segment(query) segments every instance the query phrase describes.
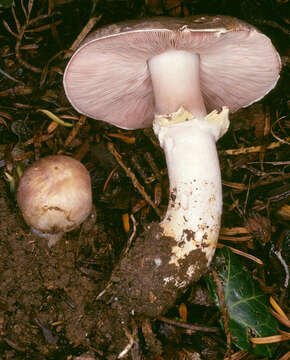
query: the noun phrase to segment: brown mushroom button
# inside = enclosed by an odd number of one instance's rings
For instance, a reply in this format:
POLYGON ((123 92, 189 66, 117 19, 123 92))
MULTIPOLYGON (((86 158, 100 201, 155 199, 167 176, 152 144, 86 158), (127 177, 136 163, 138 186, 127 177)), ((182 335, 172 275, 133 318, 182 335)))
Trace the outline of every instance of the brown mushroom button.
POLYGON ((250 25, 238 19, 225 16, 203 16, 186 18, 157 18, 127 22, 104 27, 91 34, 74 54, 65 70, 64 85, 67 97, 78 111, 92 118, 105 121, 122 128, 131 129, 151 127, 155 110, 153 89, 147 62, 153 57, 169 50, 181 50, 200 55, 200 86, 207 112, 215 109, 220 110, 223 105, 227 105, 231 112, 246 106, 260 99, 274 87, 279 77, 280 59, 269 38, 250 25))

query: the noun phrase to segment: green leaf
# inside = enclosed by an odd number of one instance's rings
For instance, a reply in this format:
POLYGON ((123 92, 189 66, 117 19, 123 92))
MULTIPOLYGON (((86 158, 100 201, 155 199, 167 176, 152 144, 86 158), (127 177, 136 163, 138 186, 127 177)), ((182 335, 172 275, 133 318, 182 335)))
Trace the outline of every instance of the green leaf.
POLYGON ((1 7, 6 7, 6 8, 10 7, 13 1, 14 0, 0 0, 0 7, 3 6, 1 7))
MULTIPOLYGON (((229 319, 229 328, 232 335, 232 342, 239 348, 258 355, 272 357, 277 345, 272 344, 262 345, 255 345, 250 342, 250 337, 264 337, 278 334, 278 322, 271 314, 269 310, 269 299, 260 289, 252 277, 250 273, 242 264, 239 257, 231 252, 227 247, 217 250, 214 261, 217 273, 222 283, 224 293, 226 309, 229 319)), ((206 280, 212 296, 217 305, 221 311, 221 306, 213 278, 210 274, 206 280)))

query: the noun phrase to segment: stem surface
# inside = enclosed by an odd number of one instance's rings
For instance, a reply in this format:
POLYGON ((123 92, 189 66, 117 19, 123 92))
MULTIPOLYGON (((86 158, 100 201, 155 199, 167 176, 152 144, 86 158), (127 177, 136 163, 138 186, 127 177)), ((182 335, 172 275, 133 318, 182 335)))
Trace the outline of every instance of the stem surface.
MULTIPOLYGON (((170 189, 169 205, 164 219, 160 224, 164 231, 164 235, 173 237, 176 242, 172 249, 172 253, 169 263, 179 267, 181 262, 193 251, 199 249, 204 254, 208 265, 213 257, 219 233, 222 208, 222 189, 219 162, 215 142, 224 133, 228 123, 227 110, 219 114, 215 112, 206 117, 202 120, 194 118, 185 110, 181 108, 178 112, 167 117, 161 116, 156 116, 154 127, 155 132, 165 153, 167 163, 170 189)), ((177 286, 184 286, 183 284, 191 281, 192 274, 196 271, 196 264, 189 264, 185 274, 188 279, 183 278, 177 286)), ((178 279, 170 278, 165 281, 174 281, 178 284, 178 279)))

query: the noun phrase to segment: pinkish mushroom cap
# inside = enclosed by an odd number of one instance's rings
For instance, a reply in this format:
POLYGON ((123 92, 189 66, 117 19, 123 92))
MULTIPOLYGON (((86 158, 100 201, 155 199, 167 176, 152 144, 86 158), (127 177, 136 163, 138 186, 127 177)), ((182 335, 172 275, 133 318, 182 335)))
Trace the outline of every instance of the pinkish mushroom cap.
POLYGON ((33 230, 39 234, 62 234, 78 227, 89 215, 92 209, 92 202, 91 179, 88 171, 81 162, 68 156, 58 155, 51 155, 43 158, 35 162, 28 168, 24 172, 20 180, 17 192, 17 199, 18 205, 27 224, 33 228, 33 230))
MULTIPOLYGON (((67 66, 64 76, 64 84, 66 95, 73 106, 80 112, 92 118, 105 121, 122 128, 131 129, 151 127, 156 109, 156 87, 153 89, 148 62, 154 57, 171 50, 185 51, 199 56, 199 71, 200 89, 207 113, 215 109, 220 110, 223 105, 227 105, 232 112, 249 105, 265 96, 276 84, 279 77, 280 65, 280 58, 269 38, 250 25, 238 19, 225 16, 203 16, 179 19, 175 18, 158 18, 117 24, 102 28, 90 35, 75 53, 67 66)), ((168 113, 176 111, 180 105, 175 109, 168 109, 168 113)))

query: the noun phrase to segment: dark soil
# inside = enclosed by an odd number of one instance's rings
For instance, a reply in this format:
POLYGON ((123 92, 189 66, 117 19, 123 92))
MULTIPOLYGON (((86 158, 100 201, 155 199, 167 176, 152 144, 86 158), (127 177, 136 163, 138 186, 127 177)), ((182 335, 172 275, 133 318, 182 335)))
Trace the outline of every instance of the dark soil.
MULTIPOLYGON (((96 303, 96 296, 105 286, 105 274, 91 270, 91 274, 97 281, 93 281, 87 274, 81 273, 90 270, 81 267, 81 259, 84 248, 83 240, 95 237, 100 238, 97 229, 91 229, 90 235, 79 237, 79 233, 66 235, 65 241, 59 241, 53 248, 48 248, 47 240, 37 238, 32 235, 15 208, 15 203, 6 197, 7 188, 1 180, 0 185, 0 192, 5 196, 0 198, 0 228, 1 234, 0 251, 2 260, 0 264, 1 280, 1 296, 0 300, 1 318, 1 337, 8 346, 29 358, 38 353, 41 358, 48 354, 49 357, 73 353, 78 354, 82 349, 87 350, 87 345, 96 343, 99 353, 103 349, 110 353, 118 341, 125 347, 124 336, 120 322, 114 310, 100 302, 96 303)), ((89 257, 97 262, 98 253, 96 251, 89 257)), ((102 254, 102 262, 106 261, 106 254, 102 254)), ((19 358, 13 354, 12 359, 19 358)), ((6 353, 4 349, 2 343, 2 352, 6 353)))

